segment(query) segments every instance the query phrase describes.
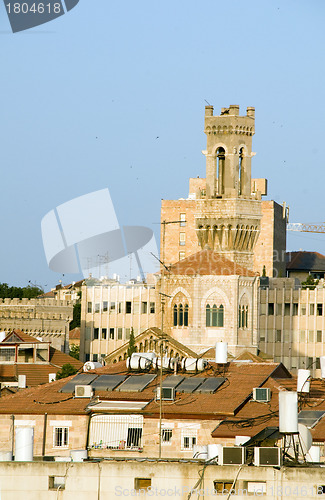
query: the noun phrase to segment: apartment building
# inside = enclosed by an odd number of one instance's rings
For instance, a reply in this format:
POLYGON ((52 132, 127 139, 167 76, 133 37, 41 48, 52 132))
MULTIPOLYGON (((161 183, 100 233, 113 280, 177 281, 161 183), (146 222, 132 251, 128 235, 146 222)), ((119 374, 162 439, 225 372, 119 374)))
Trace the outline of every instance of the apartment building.
POLYGON ((320 280, 315 289, 303 289, 296 278, 262 278, 258 299, 259 307, 258 329, 259 333, 258 345, 261 350, 271 355, 276 362, 283 362, 288 369, 293 370, 300 368, 307 368, 312 370, 315 375, 320 376, 320 356, 325 355, 325 293, 324 280, 320 280))
POLYGON ((82 290, 81 324, 80 359, 86 361, 100 361, 109 353, 121 347, 130 338, 131 328, 136 336, 151 327, 156 326, 157 321, 157 293, 154 278, 149 276, 149 283, 144 283, 137 280, 130 280, 127 284, 122 284, 118 281, 104 278, 100 280, 90 278, 85 280, 82 290))

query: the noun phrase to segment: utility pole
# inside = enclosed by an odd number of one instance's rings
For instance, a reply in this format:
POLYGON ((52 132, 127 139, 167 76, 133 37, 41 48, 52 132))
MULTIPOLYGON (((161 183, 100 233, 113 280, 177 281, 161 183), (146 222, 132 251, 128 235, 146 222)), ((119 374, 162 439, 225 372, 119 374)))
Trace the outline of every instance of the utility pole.
POLYGON ((165 297, 170 297, 164 293, 164 274, 165 270, 169 271, 165 264, 165 239, 166 225, 180 223, 186 221, 167 221, 165 220, 160 223, 163 225, 162 240, 162 257, 160 262, 161 264, 161 285, 160 289, 161 303, 161 333, 160 356, 161 363, 160 370, 160 389, 159 412, 159 460, 161 457, 162 433, 162 387, 163 365, 164 343, 165 338, 164 331, 164 317, 165 301, 165 297))

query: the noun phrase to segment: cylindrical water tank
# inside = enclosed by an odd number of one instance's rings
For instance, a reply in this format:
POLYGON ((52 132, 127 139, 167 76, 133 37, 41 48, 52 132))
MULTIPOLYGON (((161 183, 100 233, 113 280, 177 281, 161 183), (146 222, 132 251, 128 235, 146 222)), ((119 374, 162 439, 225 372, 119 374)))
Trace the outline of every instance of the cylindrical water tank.
POLYGON ((33 451, 34 431, 33 427, 15 427, 15 461, 33 461, 33 451))
POLYGON ((298 369, 297 386, 297 392, 308 393, 309 393, 310 389, 310 383, 309 379, 311 374, 311 371, 306 369, 298 369))
POLYGON ((100 362, 88 361, 84 364, 83 369, 83 371, 86 372, 90 370, 93 370, 97 368, 102 368, 103 365, 100 362))
POLYGON ((298 397, 297 392, 291 391, 279 391, 279 432, 285 434, 298 433, 298 397))
POLYGON ((144 370, 149 369, 151 365, 151 361, 148 359, 144 357, 140 356, 132 356, 131 358, 127 358, 127 368, 133 370, 144 370))
POLYGON ((197 358, 184 358, 182 361, 182 369, 186 371, 196 371, 197 367, 197 358))
POLYGON ((325 379, 325 356, 321 356, 320 359, 321 375, 322 378, 325 379))
POLYGON ((306 455, 307 462, 318 463, 320 462, 321 450, 322 449, 318 446, 313 445, 311 447, 306 455))
POLYGON ((72 462, 82 462, 82 461, 87 459, 88 457, 88 451, 86 450, 71 450, 70 454, 72 462))
POLYGON ((219 364, 219 363, 223 364, 227 363, 227 346, 228 346, 227 342, 216 342, 215 349, 215 362, 219 364))

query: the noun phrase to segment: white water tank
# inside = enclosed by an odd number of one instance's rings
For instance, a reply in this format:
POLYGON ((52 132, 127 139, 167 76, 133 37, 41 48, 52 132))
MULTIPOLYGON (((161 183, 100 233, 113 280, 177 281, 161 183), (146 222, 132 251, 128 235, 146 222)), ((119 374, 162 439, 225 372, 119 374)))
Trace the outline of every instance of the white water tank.
POLYGON ((99 368, 101 368, 104 366, 99 362, 91 361, 87 361, 83 366, 83 371, 86 372, 99 368))
POLYGON ((183 358, 182 362, 181 363, 182 369, 186 371, 203 371, 205 368, 207 364, 207 360, 202 358, 191 358, 187 357, 189 358, 183 358))
POLYGON ((0 342, 4 342, 3 341, 7 335, 6 332, 2 331, 0 331, 0 342))
POLYGON ((49 383, 54 382, 52 381, 56 381, 56 373, 50 373, 49 376, 49 383))
POLYGON ((297 386, 297 392, 305 393, 309 393, 310 389, 310 383, 309 379, 311 375, 311 371, 306 369, 298 369, 297 386))
POLYGON ((250 436, 238 435, 236 436, 235 437, 235 446, 241 446, 245 444, 246 442, 250 440, 250 436))
POLYGON ((298 433, 298 397, 297 392, 291 391, 279 391, 279 432, 285 434, 298 433))
POLYGON ((88 451, 86 450, 71 450, 70 454, 72 463, 73 462, 82 462, 88 458, 88 451))
POLYGON ((20 427, 15 427, 15 461, 33 461, 33 453, 34 435, 34 431, 33 427, 22 427, 18 426, 20 427))
POLYGON ((321 356, 320 359, 321 375, 322 378, 325 379, 325 356, 321 356))
POLYGON ((227 342, 216 342, 215 349, 215 362, 219 364, 223 364, 227 363, 227 346, 228 346, 227 342))
POLYGON ((174 367, 175 362, 174 358, 170 358, 164 357, 162 359, 162 363, 161 362, 161 358, 157 356, 156 360, 155 365, 156 363, 156 368, 158 369, 162 368, 161 367, 161 363, 162 365, 163 369, 167 369, 172 370, 174 367))
POLYGON ((315 445, 311 446, 307 454, 306 453, 306 458, 307 462, 318 463, 320 462, 321 453, 321 449, 320 446, 316 446, 315 445))

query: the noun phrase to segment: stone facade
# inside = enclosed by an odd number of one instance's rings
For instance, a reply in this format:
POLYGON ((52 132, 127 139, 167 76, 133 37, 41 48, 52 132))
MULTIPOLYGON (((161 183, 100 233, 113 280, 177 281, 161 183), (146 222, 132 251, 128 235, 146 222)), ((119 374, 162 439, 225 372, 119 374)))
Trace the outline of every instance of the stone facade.
POLYGON ((69 330, 69 324, 73 317, 73 304, 67 300, 45 299, 3 299, 0 303, 0 330, 6 333, 18 329, 35 337, 40 337, 46 341, 50 341, 53 347, 59 350, 68 350, 69 330))
POLYGON ((215 250, 229 259, 262 274, 264 265, 268 275, 275 276, 285 272, 286 211, 273 201, 263 202, 260 197, 266 195, 266 179, 251 179, 251 158, 256 154, 252 152, 252 137, 254 133, 255 108, 247 108, 247 116, 239 116, 239 106, 231 106, 227 109, 223 108, 220 116, 213 116, 213 108, 206 105, 205 122, 205 132, 207 136, 207 149, 203 152, 206 157, 206 179, 191 179, 188 199, 172 200, 163 200, 161 210, 161 256, 165 264, 169 265, 207 247, 215 250))
POLYGON ((121 284, 117 281, 104 279, 103 280, 87 279, 82 291, 80 354, 80 359, 86 361, 99 361, 109 353, 116 350, 129 340, 132 328, 135 336, 151 327, 159 325, 159 316, 157 309, 159 301, 154 283, 148 284, 132 281, 126 284, 121 284))

